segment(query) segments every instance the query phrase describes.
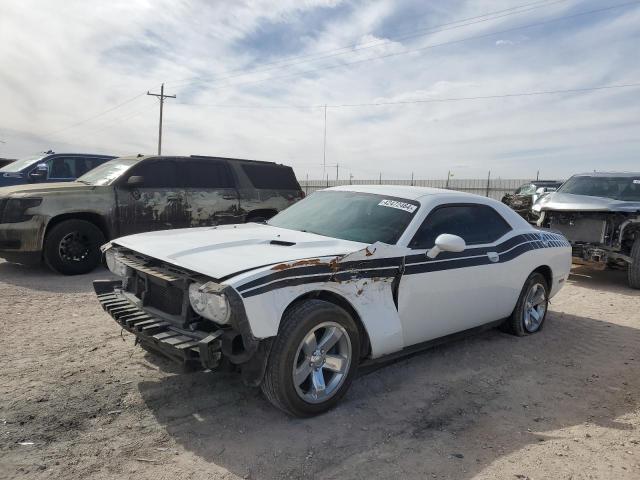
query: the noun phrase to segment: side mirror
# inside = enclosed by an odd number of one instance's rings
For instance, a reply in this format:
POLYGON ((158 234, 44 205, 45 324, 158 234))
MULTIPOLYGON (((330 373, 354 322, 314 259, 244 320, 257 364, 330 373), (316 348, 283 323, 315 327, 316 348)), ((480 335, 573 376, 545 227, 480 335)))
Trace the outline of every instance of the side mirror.
POLYGON ((29 177, 32 181, 36 182, 43 181, 47 179, 49 170, 47 164, 38 164, 34 170, 29 173, 29 177))
POLYGON ((427 257, 432 259, 437 257, 442 252, 461 252, 465 250, 466 246, 465 240, 458 236, 450 234, 440 234, 435 241, 435 246, 426 253, 427 257))
POLYGON ((141 187, 144 183, 144 177, 142 176, 130 176, 127 181, 126 185, 131 188, 141 187))

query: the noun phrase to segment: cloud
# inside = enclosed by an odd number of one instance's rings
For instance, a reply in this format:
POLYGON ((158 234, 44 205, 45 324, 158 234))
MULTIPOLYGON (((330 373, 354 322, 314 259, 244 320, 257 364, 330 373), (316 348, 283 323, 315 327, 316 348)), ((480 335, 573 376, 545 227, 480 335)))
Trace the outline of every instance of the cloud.
MULTIPOLYGON (((238 108, 244 106, 309 106, 483 96, 640 81, 640 66, 636 62, 640 8, 628 7, 492 36, 487 34, 601 7, 601 2, 571 0, 492 20, 477 16, 513 7, 508 1, 417 1, 302 1, 298 0, 217 2, 176 0, 102 2, 71 0, 61 4, 38 0, 5 3, 0 21, 0 96, 3 100, 0 133, 0 156, 21 156, 45 149, 123 153, 154 152, 157 132, 157 100, 144 94, 165 82, 167 91, 178 99, 166 101, 164 143, 165 154, 213 154, 271 160, 292 164, 300 177, 322 175, 324 116, 323 108, 238 108), (68 127, 135 97, 130 103, 73 128, 68 127)), ((638 88, 571 94, 355 108, 329 108, 327 118, 327 164, 339 164, 341 174, 375 178, 382 172, 384 178, 443 177, 452 168, 458 178, 491 175, 528 178, 540 169, 548 176, 564 177, 577 170, 637 168, 638 88)))

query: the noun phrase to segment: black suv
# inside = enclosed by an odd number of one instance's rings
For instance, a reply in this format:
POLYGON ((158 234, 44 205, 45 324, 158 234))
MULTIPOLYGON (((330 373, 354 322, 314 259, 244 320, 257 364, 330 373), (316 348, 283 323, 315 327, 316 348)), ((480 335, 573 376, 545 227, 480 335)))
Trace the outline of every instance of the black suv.
POLYGON ((140 156, 115 158, 95 168, 74 182, 15 186, 0 189, 0 257, 13 261, 33 263, 43 259, 53 269, 64 274, 80 274, 93 270, 101 260, 99 247, 109 239, 147 231, 248 222, 262 222, 305 196, 291 167, 270 162, 199 156, 140 156))

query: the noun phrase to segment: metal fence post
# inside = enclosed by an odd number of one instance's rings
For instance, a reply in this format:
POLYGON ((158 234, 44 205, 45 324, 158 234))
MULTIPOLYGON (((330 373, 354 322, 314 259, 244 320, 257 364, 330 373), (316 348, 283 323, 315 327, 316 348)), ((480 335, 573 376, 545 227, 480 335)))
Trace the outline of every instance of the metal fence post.
POLYGON ((489 197, 490 185, 490 179, 491 171, 489 170, 487 179, 486 192, 486 197, 489 197))

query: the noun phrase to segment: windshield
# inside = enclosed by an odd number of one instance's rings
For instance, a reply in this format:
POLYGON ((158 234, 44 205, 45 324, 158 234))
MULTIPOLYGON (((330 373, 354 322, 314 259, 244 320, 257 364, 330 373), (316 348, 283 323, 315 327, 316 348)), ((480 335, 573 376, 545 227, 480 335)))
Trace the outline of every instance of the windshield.
POLYGON ((35 155, 37 156, 32 156, 17 160, 7 165, 2 168, 0 168, 0 172, 15 173, 22 171, 25 168, 31 165, 44 158, 44 155, 35 155))
POLYGON ((532 184, 526 184, 517 189, 515 193, 521 195, 533 195, 536 191, 536 186, 532 184))
POLYGON ((140 158, 119 158, 109 161, 91 170, 77 179, 77 181, 93 185, 109 185, 126 171, 134 165, 139 162, 140 158))
POLYGON ((390 244, 395 244, 420 206, 417 202, 383 195, 341 191, 321 191, 313 194, 283 211, 268 221, 268 225, 294 230, 313 233, 335 238, 371 244, 378 241, 390 244))
POLYGON ((640 201, 640 174, 636 177, 615 177, 575 176, 571 178, 560 187, 558 192, 563 193, 590 196, 608 198, 623 201, 640 201))

